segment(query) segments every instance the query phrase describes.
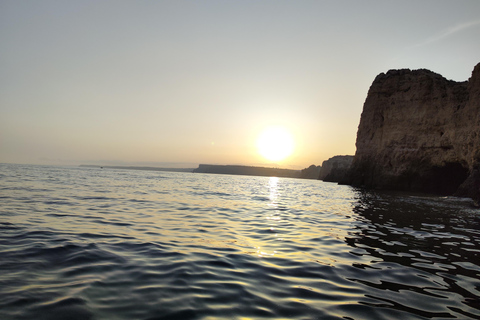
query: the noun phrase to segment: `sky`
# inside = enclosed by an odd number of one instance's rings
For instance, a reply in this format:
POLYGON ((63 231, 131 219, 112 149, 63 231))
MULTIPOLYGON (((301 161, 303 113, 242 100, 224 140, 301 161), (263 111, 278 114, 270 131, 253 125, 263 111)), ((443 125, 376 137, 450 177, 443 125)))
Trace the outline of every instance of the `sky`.
POLYGON ((357 129, 367 92, 375 76, 390 69, 408 68, 413 69, 426 68, 455 81, 467 81, 480 58, 480 0, 332 1, 234 0, 148 1, 97 0, 72 1, 0 0, 0 163, 68 165, 93 164, 180 166, 193 167, 201 163, 270 166, 301 169, 338 155, 354 154, 357 129), (256 144, 261 131, 270 126, 281 126, 291 133, 294 143, 293 153, 285 159, 274 162, 261 156, 256 144))

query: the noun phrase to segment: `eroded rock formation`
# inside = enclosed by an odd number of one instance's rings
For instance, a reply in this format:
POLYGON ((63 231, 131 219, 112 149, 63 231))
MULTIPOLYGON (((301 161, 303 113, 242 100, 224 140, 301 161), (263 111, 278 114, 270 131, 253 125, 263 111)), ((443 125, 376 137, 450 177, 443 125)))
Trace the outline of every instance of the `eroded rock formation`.
POLYGON ((351 165, 353 160, 353 156, 346 155, 342 156, 335 156, 323 162, 319 174, 318 179, 328 182, 338 182, 344 180, 347 173, 351 165))
POLYGON ((373 188, 404 190, 426 192, 448 195, 468 196, 480 200, 480 63, 475 67, 470 80, 463 82, 453 82, 429 70, 392 70, 377 76, 370 88, 364 106, 358 130, 356 145, 357 149, 348 178, 344 182, 357 186, 373 188))
POLYGON ((321 166, 312 165, 307 168, 302 169, 300 173, 300 178, 305 179, 317 179, 319 175, 321 168, 321 166))

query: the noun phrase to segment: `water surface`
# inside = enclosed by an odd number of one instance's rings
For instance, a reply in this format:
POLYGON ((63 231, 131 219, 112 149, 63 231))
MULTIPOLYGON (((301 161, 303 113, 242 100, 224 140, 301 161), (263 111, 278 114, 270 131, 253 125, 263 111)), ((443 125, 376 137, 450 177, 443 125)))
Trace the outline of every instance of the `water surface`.
POLYGON ((389 193, 374 193, 314 180, 104 169, 7 165, 0 165, 0 319, 469 319, 480 319, 480 212, 470 206, 470 200, 389 193))

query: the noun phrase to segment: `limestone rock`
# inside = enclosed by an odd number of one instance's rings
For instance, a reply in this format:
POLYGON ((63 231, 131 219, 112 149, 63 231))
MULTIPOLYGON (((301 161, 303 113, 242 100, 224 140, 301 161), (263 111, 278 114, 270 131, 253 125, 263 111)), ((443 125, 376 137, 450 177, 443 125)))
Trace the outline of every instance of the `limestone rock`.
POLYGON ((321 166, 312 165, 307 168, 302 169, 300 173, 300 178, 305 179, 317 179, 319 175, 321 168, 321 166))
POLYGON ((463 82, 450 81, 440 75, 425 69, 411 71, 410 69, 392 70, 377 76, 370 88, 364 105, 357 134, 356 151, 350 172, 345 182, 357 186, 364 186, 369 188, 390 189, 426 192, 448 195, 455 194, 480 199, 480 115, 480 63, 475 67, 470 80, 463 82))
POLYGON ((323 162, 318 177, 319 180, 330 182, 339 182, 345 179, 345 177, 350 167, 353 160, 353 156, 347 155, 342 156, 335 156, 323 162))

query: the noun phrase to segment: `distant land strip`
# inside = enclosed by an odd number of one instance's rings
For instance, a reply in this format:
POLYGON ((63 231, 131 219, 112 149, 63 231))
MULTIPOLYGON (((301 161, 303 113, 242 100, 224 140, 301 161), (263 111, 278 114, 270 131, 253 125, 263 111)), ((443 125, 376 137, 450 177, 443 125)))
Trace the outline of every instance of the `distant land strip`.
POLYGON ((313 165, 308 168, 301 170, 284 169, 280 168, 233 165, 217 165, 201 164, 196 168, 173 168, 155 167, 133 166, 113 166, 91 165, 80 165, 80 167, 88 168, 107 169, 139 170, 152 171, 184 172, 196 173, 219 174, 237 175, 258 176, 281 177, 295 178, 312 179, 318 179, 319 173, 321 167, 313 165))
POLYGON ((112 166, 92 165, 80 165, 80 167, 97 168, 115 169, 134 170, 155 171, 159 171, 178 172, 193 172, 194 168, 174 168, 154 167, 132 166, 112 166))
POLYGON ((318 178, 318 174, 308 177, 304 175, 305 170, 297 170, 276 168, 262 167, 249 166, 235 165, 218 165, 200 164, 198 168, 192 171, 195 173, 225 174, 236 175, 261 176, 289 177, 290 178, 311 178, 316 179, 318 178))

